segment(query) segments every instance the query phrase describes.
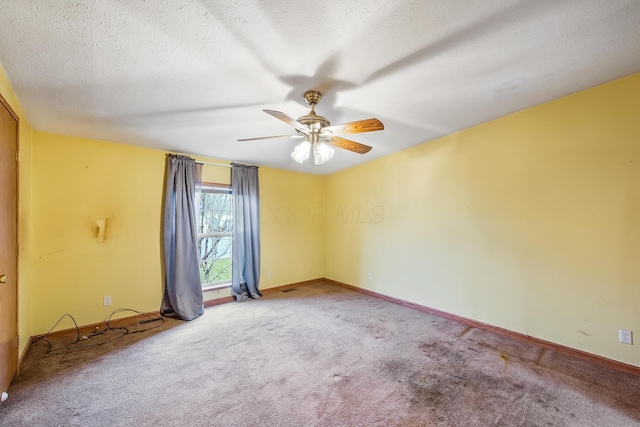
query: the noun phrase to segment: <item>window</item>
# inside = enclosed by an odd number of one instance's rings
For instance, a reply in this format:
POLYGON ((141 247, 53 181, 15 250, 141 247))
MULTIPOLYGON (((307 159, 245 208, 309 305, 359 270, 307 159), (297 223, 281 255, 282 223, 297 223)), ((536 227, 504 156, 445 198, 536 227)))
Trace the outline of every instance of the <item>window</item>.
POLYGON ((231 264, 232 230, 233 224, 231 202, 231 188, 225 185, 202 183, 199 204, 198 237, 198 249, 201 281, 203 290, 213 290, 230 286, 232 270, 231 264))

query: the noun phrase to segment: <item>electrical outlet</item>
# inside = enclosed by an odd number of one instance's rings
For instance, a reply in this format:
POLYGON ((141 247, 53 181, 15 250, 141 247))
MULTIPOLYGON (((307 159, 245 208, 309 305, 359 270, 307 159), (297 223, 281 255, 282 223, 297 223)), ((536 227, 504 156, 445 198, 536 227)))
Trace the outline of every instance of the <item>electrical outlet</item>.
POLYGON ((371 281, 373 280, 373 274, 369 272, 367 275, 368 280, 371 281))
POLYGON ((103 305, 104 307, 109 306, 113 303, 112 302, 111 296, 104 296, 103 299, 103 305))
POLYGON ((272 278, 272 273, 273 272, 269 271, 267 273, 267 278, 272 278))
POLYGON ((627 344, 632 345, 632 331, 624 330, 620 329, 619 332, 619 342, 627 344))

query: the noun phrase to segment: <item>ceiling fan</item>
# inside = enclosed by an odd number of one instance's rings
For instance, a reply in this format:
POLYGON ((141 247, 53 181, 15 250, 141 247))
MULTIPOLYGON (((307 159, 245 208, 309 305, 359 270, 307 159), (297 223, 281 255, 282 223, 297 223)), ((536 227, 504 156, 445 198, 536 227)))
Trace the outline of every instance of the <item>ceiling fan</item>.
POLYGON ((294 127, 297 133, 292 135, 281 135, 241 139, 237 141, 249 141, 280 138, 299 138, 305 140, 295 147, 291 155, 294 160, 301 163, 308 158, 313 148, 314 163, 318 165, 326 162, 333 156, 334 150, 330 145, 345 149, 360 154, 364 154, 370 151, 372 147, 337 136, 335 134, 352 134, 383 130, 385 126, 377 119, 373 118, 331 126, 328 119, 316 114, 314 109, 323 96, 318 90, 310 90, 304 93, 304 99, 311 106, 311 110, 307 115, 299 117, 297 120, 279 111, 265 109, 264 112, 294 127))

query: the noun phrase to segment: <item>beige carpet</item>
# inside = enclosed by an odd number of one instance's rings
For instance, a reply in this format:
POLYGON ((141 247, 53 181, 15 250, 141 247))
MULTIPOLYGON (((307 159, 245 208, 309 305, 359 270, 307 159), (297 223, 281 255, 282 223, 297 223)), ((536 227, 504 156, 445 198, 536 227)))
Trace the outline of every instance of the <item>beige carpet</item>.
MULTIPOLYGON (((169 320, 159 329, 125 337, 103 346, 47 353, 45 342, 34 346, 9 391, 11 397, 0 406, 0 425, 13 426, 464 426, 640 426, 640 377, 629 375, 397 305, 331 285, 317 284, 268 295, 259 301, 221 305, 207 309, 204 316, 191 322, 169 320)), ((82 343, 110 339, 108 334, 82 343)), ((56 349, 67 343, 52 342, 56 349)))

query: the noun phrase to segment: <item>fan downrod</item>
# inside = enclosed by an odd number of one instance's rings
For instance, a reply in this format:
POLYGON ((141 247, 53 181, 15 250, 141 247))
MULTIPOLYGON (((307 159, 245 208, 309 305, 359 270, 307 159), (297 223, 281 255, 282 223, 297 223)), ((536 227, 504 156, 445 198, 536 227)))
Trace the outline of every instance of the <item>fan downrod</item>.
POLYGON ((304 93, 304 98, 307 103, 311 106, 311 111, 306 115, 298 118, 297 121, 307 126, 311 129, 312 134, 320 132, 322 128, 330 126, 329 120, 324 117, 320 116, 316 114, 314 108, 316 104, 320 101, 322 97, 322 93, 316 90, 309 90, 304 93))

